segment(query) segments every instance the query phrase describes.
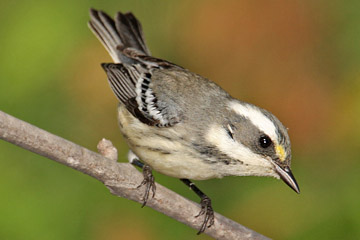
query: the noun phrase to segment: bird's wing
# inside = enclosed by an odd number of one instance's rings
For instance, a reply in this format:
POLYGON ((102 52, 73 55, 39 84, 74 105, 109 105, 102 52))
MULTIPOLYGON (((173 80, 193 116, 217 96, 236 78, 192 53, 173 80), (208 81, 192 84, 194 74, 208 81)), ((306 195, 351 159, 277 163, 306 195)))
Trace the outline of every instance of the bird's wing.
POLYGON ((164 61, 150 57, 139 57, 139 63, 130 65, 126 64, 122 64, 106 63, 102 65, 107 74, 110 85, 117 98, 122 102, 131 113, 142 122, 152 126, 163 127, 167 127, 172 126, 180 121, 180 117, 177 111, 172 108, 175 106, 170 106, 171 103, 166 102, 166 99, 158 99, 152 87, 152 78, 154 69, 160 70, 166 66, 169 67, 180 68, 165 61, 164 61))
POLYGON ((103 12, 91 8, 90 15, 89 27, 105 47, 113 59, 115 63, 106 63, 102 65, 107 74, 110 85, 113 91, 120 102, 124 104, 131 113, 142 122, 152 126, 164 127, 174 125, 179 121, 179 117, 171 104, 167 104, 166 99, 159 100, 154 92, 152 88, 152 78, 154 70, 173 68, 181 68, 166 61, 149 56, 150 52, 145 43, 141 25, 132 13, 122 13, 118 12, 114 19, 103 12), (167 109, 171 107, 171 111, 167 109))

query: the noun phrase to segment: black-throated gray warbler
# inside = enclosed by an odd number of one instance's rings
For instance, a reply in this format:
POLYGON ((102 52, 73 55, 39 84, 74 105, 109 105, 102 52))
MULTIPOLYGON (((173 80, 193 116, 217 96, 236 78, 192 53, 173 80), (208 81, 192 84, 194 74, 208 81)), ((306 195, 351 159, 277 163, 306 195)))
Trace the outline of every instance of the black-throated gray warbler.
POLYGON ((169 176, 179 178, 201 197, 201 210, 198 216, 205 215, 204 221, 199 231, 203 232, 214 223, 214 215, 211 205, 211 200, 188 179, 202 180, 227 176, 268 176, 280 178, 299 194, 299 188, 290 169, 291 153, 290 140, 286 129, 278 119, 268 111, 233 98, 215 83, 170 62, 152 57, 145 43, 140 22, 130 13, 123 14, 118 12, 114 20, 104 12, 91 9, 89 27, 106 48, 115 63, 107 63, 102 65, 107 74, 110 85, 119 101, 118 114, 120 129, 130 148, 128 156, 130 162, 143 168, 144 180, 140 185, 146 185, 143 207, 146 203, 150 190, 155 194, 155 187, 152 169, 169 176))

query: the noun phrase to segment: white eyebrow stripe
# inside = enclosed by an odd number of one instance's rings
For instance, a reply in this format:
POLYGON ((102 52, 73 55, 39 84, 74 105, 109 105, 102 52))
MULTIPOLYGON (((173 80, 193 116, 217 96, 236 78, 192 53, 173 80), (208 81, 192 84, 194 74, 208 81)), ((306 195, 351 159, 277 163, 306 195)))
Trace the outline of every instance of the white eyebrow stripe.
POLYGON ((273 122, 258 109, 254 106, 246 103, 243 104, 237 101, 232 101, 229 103, 229 107, 238 114, 248 119, 258 128, 263 132, 269 136, 272 140, 277 142, 276 126, 275 126, 273 122))

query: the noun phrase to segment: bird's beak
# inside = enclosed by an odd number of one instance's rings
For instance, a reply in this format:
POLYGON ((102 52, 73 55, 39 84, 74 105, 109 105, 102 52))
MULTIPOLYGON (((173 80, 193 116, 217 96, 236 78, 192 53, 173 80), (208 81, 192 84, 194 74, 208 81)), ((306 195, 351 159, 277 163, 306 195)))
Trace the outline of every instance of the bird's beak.
POLYGON ((300 193, 300 190, 295 178, 292 173, 289 167, 282 168, 276 164, 274 164, 276 168, 276 170, 282 180, 297 193, 300 193))

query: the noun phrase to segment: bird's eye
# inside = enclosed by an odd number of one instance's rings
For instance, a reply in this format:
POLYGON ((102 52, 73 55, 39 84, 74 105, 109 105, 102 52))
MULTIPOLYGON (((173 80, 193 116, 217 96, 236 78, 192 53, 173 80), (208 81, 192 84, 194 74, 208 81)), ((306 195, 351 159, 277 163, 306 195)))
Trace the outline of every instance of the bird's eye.
POLYGON ((260 137, 259 140, 260 146, 263 148, 268 148, 272 143, 271 139, 266 135, 264 135, 260 137))

